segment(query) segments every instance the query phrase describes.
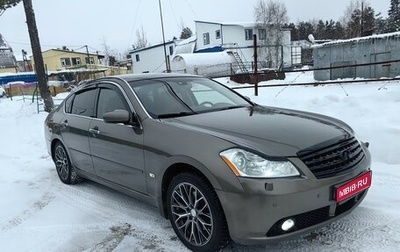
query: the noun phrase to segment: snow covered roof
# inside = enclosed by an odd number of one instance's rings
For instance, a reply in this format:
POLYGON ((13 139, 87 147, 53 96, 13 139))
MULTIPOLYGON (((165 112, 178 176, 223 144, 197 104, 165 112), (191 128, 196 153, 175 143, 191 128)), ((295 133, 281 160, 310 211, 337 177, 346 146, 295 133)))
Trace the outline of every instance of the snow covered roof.
POLYGON ((92 73, 103 72, 107 71, 107 68, 90 69, 82 68, 79 68, 75 69, 67 69, 56 71, 48 71, 48 75, 51 76, 63 74, 72 73, 92 73))
POLYGON ((182 40, 177 43, 174 51, 174 55, 179 54, 193 53, 195 49, 195 44, 197 39, 196 35, 194 35, 190 37, 189 38, 182 40))
MULTIPOLYGON (((86 57, 87 53, 88 52, 82 52, 73 50, 65 49, 66 50, 62 49, 58 49, 58 48, 56 49, 52 48, 54 49, 49 49, 42 52, 42 54, 48 52, 55 51, 65 53, 71 53, 85 55, 86 57)), ((98 57, 99 58, 104 58, 105 56, 101 54, 99 54, 89 53, 90 56, 94 56, 93 55, 98 57)))
POLYGON ((321 48, 323 47, 335 45, 348 43, 352 43, 356 42, 357 43, 366 41, 374 39, 383 39, 396 38, 400 38, 400 32, 393 32, 395 33, 390 33, 375 35, 350 39, 344 40, 337 40, 321 44, 314 45, 311 47, 316 48, 321 48))
POLYGON ((195 42, 196 42, 197 36, 195 35, 192 36, 186 39, 180 40, 175 44, 178 46, 189 44, 195 42))
MULTIPOLYGON (((164 45, 164 43, 160 43, 158 44, 146 47, 131 50, 130 49, 129 54, 139 53, 138 52, 149 50, 154 48, 161 47, 164 45)), ((166 41, 165 44, 165 46, 175 44, 178 42, 175 40, 171 40, 173 41, 166 41)))
POLYGON ((203 21, 195 20, 195 23, 202 23, 213 24, 229 26, 235 26, 250 27, 254 27, 258 26, 258 24, 253 22, 217 22, 203 21))

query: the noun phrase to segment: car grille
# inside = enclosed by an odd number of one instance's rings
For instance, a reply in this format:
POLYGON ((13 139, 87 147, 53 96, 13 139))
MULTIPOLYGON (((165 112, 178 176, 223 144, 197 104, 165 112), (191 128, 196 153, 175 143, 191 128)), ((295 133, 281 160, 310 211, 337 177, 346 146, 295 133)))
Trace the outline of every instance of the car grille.
POLYGON ((358 141, 353 137, 347 140, 346 140, 334 145, 328 146, 310 153, 309 151, 302 151, 298 153, 298 156, 303 162, 311 171, 318 179, 323 178, 331 177, 336 175, 342 172, 349 170, 354 167, 364 159, 365 155, 358 141))
POLYGON ((268 237, 273 237, 301 230, 318 224, 327 221, 344 213, 352 209, 362 198, 367 191, 362 191, 354 197, 342 204, 337 205, 336 208, 335 214, 332 216, 329 215, 329 206, 328 206, 307 212, 285 218, 278 221, 270 228, 266 235, 268 237), (295 223, 295 227, 288 231, 282 231, 281 226, 286 219, 293 219, 295 223))

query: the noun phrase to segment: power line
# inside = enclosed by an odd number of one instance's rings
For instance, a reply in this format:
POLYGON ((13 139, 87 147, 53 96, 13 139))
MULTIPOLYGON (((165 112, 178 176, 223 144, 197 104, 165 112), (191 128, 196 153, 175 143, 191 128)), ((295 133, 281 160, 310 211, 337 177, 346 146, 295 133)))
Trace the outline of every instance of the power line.
MULTIPOLYGON (((45 44, 41 43, 41 46, 47 47, 58 48, 65 46, 73 48, 71 47, 81 47, 81 45, 64 45, 66 44, 60 45, 55 45, 45 44)), ((3 40, 5 40, 9 45, 10 43, 15 44, 22 45, 31 46, 31 43, 22 42, 10 41, 6 40, 3 36, 3 40)))
POLYGON ((132 39, 133 35, 136 25, 138 14, 140 8, 141 0, 139 0, 139 2, 138 6, 136 10, 136 13, 134 15, 134 20, 133 25, 132 27, 130 36, 128 41, 130 45, 129 46, 130 49, 132 44, 132 39))
POLYGON ((172 9, 172 13, 176 23, 179 28, 183 28, 184 27, 180 27, 180 23, 178 21, 176 17, 177 15, 175 13, 171 0, 169 0, 171 11, 172 9))
POLYGON ((197 20, 198 18, 198 16, 196 14, 187 0, 185 0, 186 3, 193 14, 196 18, 197 20))

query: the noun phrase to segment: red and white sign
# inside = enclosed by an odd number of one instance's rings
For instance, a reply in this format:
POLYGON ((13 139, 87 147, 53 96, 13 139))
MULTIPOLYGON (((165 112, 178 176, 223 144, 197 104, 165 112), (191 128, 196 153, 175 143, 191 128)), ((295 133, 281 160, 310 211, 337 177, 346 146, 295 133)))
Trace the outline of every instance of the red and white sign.
POLYGON ((364 190, 365 190, 371 186, 372 175, 371 171, 367 173, 360 176, 341 186, 336 189, 336 202, 340 202, 355 195, 356 194, 364 190))

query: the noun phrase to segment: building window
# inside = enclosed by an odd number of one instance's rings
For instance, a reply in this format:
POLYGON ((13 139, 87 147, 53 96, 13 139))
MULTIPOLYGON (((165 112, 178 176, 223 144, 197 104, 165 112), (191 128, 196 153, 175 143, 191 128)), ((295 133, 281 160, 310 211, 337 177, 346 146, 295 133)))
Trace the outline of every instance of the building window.
POLYGON ((245 40, 253 40, 253 30, 251 29, 245 29, 245 40))
POLYGON ((203 44, 206 45, 210 44, 210 38, 209 33, 204 33, 203 36, 203 44))
POLYGON ((174 47, 173 46, 169 46, 169 54, 172 55, 173 55, 174 49, 174 47))
POLYGON ((86 57, 85 60, 86 64, 92 64, 96 63, 94 62, 94 58, 92 57, 88 57, 90 58, 86 57))
POLYGON ((80 59, 81 58, 72 58, 72 64, 73 66, 80 65, 81 64, 80 59))
POLYGON ((258 34, 259 40, 265 40, 266 38, 266 29, 258 29, 258 34))
POLYGON ((220 30, 216 30, 215 33, 216 39, 220 39, 221 37, 221 31, 220 30))
POLYGON ((140 58, 139 54, 137 54, 135 55, 136 61, 137 62, 141 61, 140 60, 140 58))
POLYGON ((61 61, 62 68, 63 67, 71 66, 71 59, 69 58, 62 58, 60 59, 61 61))

